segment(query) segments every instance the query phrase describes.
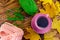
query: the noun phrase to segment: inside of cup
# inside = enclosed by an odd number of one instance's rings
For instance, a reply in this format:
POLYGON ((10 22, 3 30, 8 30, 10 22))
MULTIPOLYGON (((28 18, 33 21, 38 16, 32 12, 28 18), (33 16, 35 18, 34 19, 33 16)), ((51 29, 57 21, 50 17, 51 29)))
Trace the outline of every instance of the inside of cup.
POLYGON ((46 17, 42 16, 37 19, 37 24, 39 27, 46 28, 47 27, 49 23, 48 24, 48 19, 46 17))

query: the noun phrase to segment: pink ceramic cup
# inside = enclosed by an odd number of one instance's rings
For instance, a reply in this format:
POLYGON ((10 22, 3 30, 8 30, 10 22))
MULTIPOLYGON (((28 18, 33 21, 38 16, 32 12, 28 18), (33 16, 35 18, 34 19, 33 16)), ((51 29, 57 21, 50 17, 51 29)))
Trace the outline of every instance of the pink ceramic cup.
POLYGON ((22 29, 15 26, 9 23, 5 22, 5 23, 1 25, 0 32, 0 40, 22 40, 22 38, 24 34, 23 30, 22 29))
MULTIPOLYGON (((39 34, 43 34, 47 32, 51 29, 52 21, 50 17, 46 14, 39 14, 41 13, 37 14, 32 18, 31 25, 34 31, 38 33, 39 34), (43 27, 39 27, 37 24, 37 20, 42 17, 44 17, 48 20, 48 24, 44 29, 43 27)), ((44 22, 43 21, 43 23, 44 23, 44 22)))

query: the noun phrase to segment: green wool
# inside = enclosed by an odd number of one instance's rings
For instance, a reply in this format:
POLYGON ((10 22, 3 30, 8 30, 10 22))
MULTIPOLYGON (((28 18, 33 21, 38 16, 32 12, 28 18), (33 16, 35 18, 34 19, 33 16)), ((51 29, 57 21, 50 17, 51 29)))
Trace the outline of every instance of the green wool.
POLYGON ((12 17, 8 16, 7 19, 10 20, 14 21, 18 20, 22 20, 20 21, 24 20, 24 16, 20 13, 18 12, 14 12, 15 17, 12 17))
POLYGON ((26 13, 30 15, 34 15, 38 10, 38 8, 34 0, 19 0, 19 3, 26 13))

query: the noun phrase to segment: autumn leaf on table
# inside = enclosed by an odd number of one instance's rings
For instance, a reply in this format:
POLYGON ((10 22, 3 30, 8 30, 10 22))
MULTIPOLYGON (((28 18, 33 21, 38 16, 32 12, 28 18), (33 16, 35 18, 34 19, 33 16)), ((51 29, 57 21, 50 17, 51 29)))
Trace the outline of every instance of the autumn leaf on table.
POLYGON ((43 40, 60 40, 58 37, 54 37, 52 38, 48 38, 43 40))
POLYGON ((60 20, 56 19, 58 18, 56 16, 53 20, 52 24, 52 28, 55 29, 57 29, 60 34, 60 20))
POLYGON ((38 4, 40 2, 42 6, 42 8, 39 9, 41 14, 42 13, 42 14, 48 14, 52 19, 54 16, 58 15, 58 13, 60 12, 60 7, 59 6, 60 6, 60 3, 57 0, 56 3, 53 2, 53 0, 40 0, 40 1, 38 1, 38 4), (52 12, 52 11, 54 11, 52 12), (42 3, 41 2, 42 2, 42 3))
POLYGON ((55 4, 55 5, 58 11, 59 13, 60 11, 60 4, 57 0, 55 4))
POLYGON ((48 4, 45 4, 43 5, 44 9, 40 9, 40 12, 43 14, 48 14, 52 19, 56 14, 57 16, 58 12, 54 4, 51 4, 51 5, 47 3, 48 4), (52 11, 53 11, 53 12, 52 13, 52 11))
POLYGON ((39 9, 40 11, 40 13, 46 14, 47 12, 43 9, 39 9))
POLYGON ((49 31, 49 32, 44 34, 44 38, 51 38, 55 36, 57 33, 57 31, 56 30, 53 30, 49 31), (48 36, 49 36, 50 37, 48 37, 48 36))
POLYGON ((44 36, 44 40, 59 40, 59 37, 54 36, 57 34, 57 31, 52 29, 52 30, 45 34, 44 36))
POLYGON ((44 2, 42 3, 44 4, 48 3, 51 4, 53 3, 53 0, 39 0, 44 2))
POLYGON ((30 32, 28 34, 24 35, 25 39, 35 40, 39 40, 40 39, 41 40, 40 35, 39 35, 30 28, 27 28, 27 32, 30 32))
POLYGON ((54 4, 50 5, 48 3, 45 7, 47 14, 49 14, 51 18, 57 15, 58 13, 58 12, 54 4), (52 11, 53 11, 53 12, 52 13, 52 11))

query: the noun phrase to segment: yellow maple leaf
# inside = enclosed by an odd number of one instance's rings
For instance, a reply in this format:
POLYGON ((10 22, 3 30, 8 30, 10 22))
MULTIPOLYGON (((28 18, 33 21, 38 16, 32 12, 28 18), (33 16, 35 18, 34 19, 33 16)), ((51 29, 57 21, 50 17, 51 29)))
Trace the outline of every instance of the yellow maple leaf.
POLYGON ((45 32, 44 39, 45 40, 60 40, 59 37, 56 37, 57 31, 53 29, 52 30, 46 33, 45 32))
POLYGON ((53 3, 51 6, 50 4, 46 4, 44 7, 48 15, 49 13, 50 17, 54 17, 58 12, 56 9, 56 8, 53 3))
POLYGON ((55 4, 55 5, 58 11, 60 12, 60 4, 57 0, 55 4))
POLYGON ((51 38, 46 38, 43 40, 60 40, 58 37, 53 37, 51 38))
POLYGON ((53 18, 54 16, 58 15, 59 11, 60 11, 60 7, 59 7, 60 6, 59 2, 54 3, 52 0, 40 0, 40 2, 43 1, 42 5, 43 5, 43 8, 38 10, 40 10, 40 13, 43 13, 43 14, 48 14, 50 17, 53 18), (44 9, 43 9, 44 8, 44 9))
POLYGON ((53 37, 53 40, 60 40, 59 37, 53 37))
POLYGON ((40 35, 39 35, 35 32, 31 29, 33 28, 27 28, 27 32, 28 30, 29 34, 23 36, 27 39, 34 40, 39 40, 40 39, 41 40, 40 35))
POLYGON ((55 29, 57 29, 60 34, 60 20, 56 19, 58 18, 56 16, 53 20, 52 24, 52 28, 55 29))
POLYGON ((40 13, 47 14, 52 18, 58 14, 57 8, 55 7, 55 5, 53 4, 50 5, 50 4, 47 3, 47 4, 45 4, 43 5, 44 9, 39 9, 40 10, 40 13), (45 10, 44 10, 45 9, 45 10))
POLYGON ((47 14, 45 10, 43 9, 39 9, 40 11, 40 13, 47 14))
POLYGON ((53 30, 50 31, 44 35, 44 37, 45 39, 50 38, 51 38, 57 34, 57 31, 53 30))
POLYGON ((44 2, 42 3, 44 4, 48 3, 51 4, 53 3, 53 0, 39 0, 44 2))

